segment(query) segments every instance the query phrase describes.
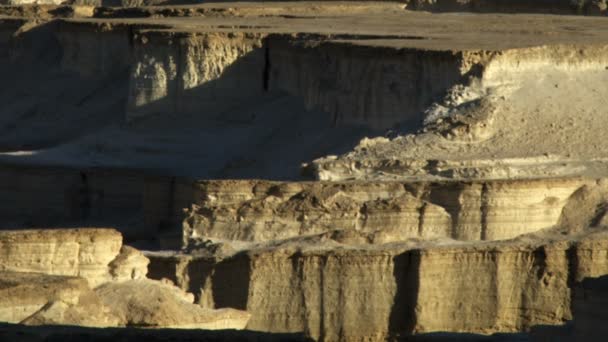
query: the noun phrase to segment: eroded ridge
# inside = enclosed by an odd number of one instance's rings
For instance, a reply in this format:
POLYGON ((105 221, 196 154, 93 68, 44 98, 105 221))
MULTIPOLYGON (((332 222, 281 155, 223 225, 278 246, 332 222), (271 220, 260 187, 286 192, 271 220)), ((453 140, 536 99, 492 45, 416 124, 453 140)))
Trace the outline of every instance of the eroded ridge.
POLYGON ((154 340, 268 340, 363 341, 408 340, 601 340, 605 313, 599 304, 606 293, 608 214, 607 150, 605 142, 608 74, 608 26, 605 18, 546 14, 606 14, 604 1, 517 1, 297 2, 177 4, 166 0, 78 1, 60 3, 0 4, 0 79, 12 81, 0 88, 0 252, 0 322, 0 338, 27 335, 40 342, 74 332, 84 339, 147 338, 154 340), (512 12, 516 14, 428 13, 433 12, 512 12), (82 326, 60 331, 39 325, 82 326))

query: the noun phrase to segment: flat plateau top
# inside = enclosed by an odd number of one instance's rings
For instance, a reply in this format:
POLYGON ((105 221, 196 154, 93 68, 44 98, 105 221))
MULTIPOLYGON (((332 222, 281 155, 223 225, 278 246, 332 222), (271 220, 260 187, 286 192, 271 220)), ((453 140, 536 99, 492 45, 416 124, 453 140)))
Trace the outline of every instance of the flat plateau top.
POLYGON ((559 44, 583 45, 608 43, 608 18, 560 15, 526 14, 488 14, 454 13, 435 14, 405 10, 403 3, 387 2, 247 2, 243 3, 207 3, 202 5, 129 8, 104 8, 96 12, 95 17, 66 19, 72 22, 118 25, 123 24, 182 32, 241 32, 264 33, 304 33, 339 36, 330 38, 354 44, 397 48, 416 48, 432 50, 499 50, 511 48, 559 44))

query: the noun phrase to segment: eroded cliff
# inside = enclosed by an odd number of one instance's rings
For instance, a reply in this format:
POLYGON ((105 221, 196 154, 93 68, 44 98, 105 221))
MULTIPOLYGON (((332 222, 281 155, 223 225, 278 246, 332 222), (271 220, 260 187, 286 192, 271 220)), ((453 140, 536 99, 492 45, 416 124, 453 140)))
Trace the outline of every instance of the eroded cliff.
MULTIPOLYGON (((562 13, 605 11, 599 2, 579 2, 577 10, 562 3, 470 1, 271 3, 215 3, 157 6, 161 1, 85 1, 75 4, 0 7, 0 78, 12 81, 0 90, 0 215, 8 231, 0 231, 0 320, 23 325, 67 324, 94 327, 209 329, 251 329, 265 333, 203 333, 212 338, 308 338, 321 341, 425 340, 463 338, 493 339, 492 333, 515 338, 550 340, 556 335, 599 340, 603 278, 608 272, 606 150, 604 142, 608 45, 606 19, 577 16, 441 14, 413 12, 409 9, 544 12, 555 9, 562 13), (123 244, 119 230, 132 245, 173 250, 143 252, 123 244), (35 229, 31 227, 80 227, 76 229, 35 229), (83 228, 109 226, 118 230, 83 228)), ((81 332, 104 339, 133 334, 152 338, 201 339, 182 332, 89 329, 81 332)), ((63 337, 51 332, 41 340, 63 337)))

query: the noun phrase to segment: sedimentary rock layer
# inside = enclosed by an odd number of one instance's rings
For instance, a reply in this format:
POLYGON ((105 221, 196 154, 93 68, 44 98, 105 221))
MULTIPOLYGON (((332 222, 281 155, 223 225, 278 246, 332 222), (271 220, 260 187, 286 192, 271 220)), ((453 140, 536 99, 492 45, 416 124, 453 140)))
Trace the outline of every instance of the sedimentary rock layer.
MULTIPOLYGON (((212 239, 258 241, 267 241, 337 230, 357 231, 368 234, 370 244, 405 240, 409 238, 451 238, 459 240, 497 240, 511 238, 557 225, 562 217, 562 211, 574 193, 587 184, 589 189, 602 189, 594 180, 576 179, 553 179, 546 180, 426 183, 375 182, 360 183, 356 182, 304 182, 298 183, 251 181, 205 181, 194 185, 194 204, 187 214, 184 223, 184 243, 188 245, 188 239, 212 239)), ((596 204, 589 203, 586 207, 593 208, 596 204)))
POLYGON ((0 231, 0 248, 1 252, 0 267, 2 271, 36 272, 54 275, 79 276, 88 280, 90 284, 94 286, 110 280, 108 265, 119 254, 122 243, 122 237, 117 231, 110 229, 57 229, 53 230, 34 230, 0 231))
POLYGON ((257 248, 220 261, 190 256, 152 256, 151 272, 154 277, 172 277, 181 286, 197 294, 200 304, 207 307, 234 307, 245 309, 253 315, 247 327, 251 329, 278 332, 304 331, 315 339, 352 341, 373 340, 437 331, 488 333, 525 331, 537 325, 561 325, 572 318, 572 298, 575 284, 584 278, 608 272, 604 256, 607 251, 605 233, 600 232, 577 240, 558 238, 550 243, 539 239, 512 241, 508 243, 465 244, 415 248, 402 244, 388 244, 380 248, 358 247, 329 240, 314 240, 289 242, 270 248, 257 248), (235 285, 228 288, 221 285, 228 282, 235 285))
POLYGON ((122 238, 117 231, 109 229, 53 229, 47 230, 0 231, 0 293, 0 321, 32 325, 61 324, 88 326, 133 326, 211 329, 242 329, 249 319, 249 315, 241 311, 230 309, 217 310, 205 309, 193 304, 194 296, 168 282, 146 279, 148 260, 140 251, 128 246, 122 246, 122 238))
POLYGON ((28 324, 48 324, 57 323, 96 326, 116 325, 117 321, 109 316, 99 300, 94 295, 90 289, 86 279, 77 277, 63 276, 52 276, 39 273, 33 273, 2 271, 0 275, 0 285, 2 294, 0 302, 0 318, 3 322, 18 323, 24 321, 28 324), (55 317, 49 318, 49 312, 55 317), (89 309, 78 312, 81 308, 89 309))

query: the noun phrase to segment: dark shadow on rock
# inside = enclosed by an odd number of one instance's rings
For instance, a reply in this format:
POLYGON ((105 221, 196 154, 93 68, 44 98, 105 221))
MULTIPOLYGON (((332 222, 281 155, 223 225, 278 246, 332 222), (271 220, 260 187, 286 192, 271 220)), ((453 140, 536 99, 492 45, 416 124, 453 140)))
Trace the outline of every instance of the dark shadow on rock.
MULTIPOLYGON (((332 116, 320 109, 308 108, 301 97, 292 95, 273 85, 269 60, 268 47, 264 45, 253 49, 225 67, 219 77, 189 89, 180 78, 169 82, 166 96, 143 105, 130 108, 129 112, 132 118, 125 130, 129 132, 138 132, 145 136, 151 150, 161 150, 157 160, 147 159, 140 164, 175 175, 209 179, 254 179, 301 180, 301 164, 328 155, 345 153, 353 148, 363 137, 382 134, 362 125, 334 125, 332 116), (170 144, 154 146, 156 137, 164 136, 176 137, 170 144), (168 149, 181 146, 173 153, 168 149)), ((187 51, 172 51, 179 58, 186 58, 187 51)))
POLYGON ((414 329, 416 322, 416 304, 418 299, 420 258, 419 251, 413 250, 398 255, 393 258, 394 268, 393 274, 397 288, 389 320, 389 333, 393 338, 398 338, 410 335, 414 329))
POLYGON ((532 342, 529 335, 525 333, 501 334, 486 335, 465 333, 435 332, 403 337, 398 341, 417 342, 532 342))
POLYGON ((157 329, 135 328, 88 328, 72 326, 27 326, 15 324, 8 324, 0 323, 0 341, 54 342, 119 342, 136 341, 159 342, 166 341, 203 342, 240 341, 244 342, 255 341, 312 341, 299 333, 269 333, 241 330, 205 330, 183 329, 157 329))
POLYGON ((573 303, 573 337, 572 341, 605 341, 608 334, 608 306, 605 304, 608 303, 608 274, 594 278, 588 277, 577 283, 574 288, 573 303))
MULTIPOLYGON (((306 49, 290 43, 284 37, 272 36, 228 65, 212 66, 222 70, 218 77, 195 85, 186 83, 193 75, 184 76, 192 61, 191 36, 176 34, 169 38, 161 33, 146 32, 147 43, 140 46, 130 31, 117 29, 114 35, 123 41, 128 34, 131 43, 128 49, 134 61, 138 54, 155 59, 153 65, 176 69, 176 76, 157 86, 166 90, 155 99, 146 81, 129 79, 129 72, 122 63, 116 63, 116 69, 99 79, 90 79, 62 69, 33 74, 36 83, 51 85, 39 88, 58 93, 49 102, 20 109, 28 119, 13 120, 7 124, 19 129, 19 135, 13 130, 0 137, 0 147, 11 150, 35 150, 33 154, 14 156, 8 158, 25 162, 70 164, 84 166, 125 167, 156 170, 166 175, 213 179, 241 178, 248 179, 300 180, 301 164, 328 155, 337 155, 350 151, 364 137, 385 136, 386 130, 372 127, 371 122, 385 110, 391 112, 388 119, 393 120, 403 111, 403 125, 393 125, 400 132, 412 132, 421 126, 421 111, 445 88, 461 81, 453 60, 439 53, 430 60, 446 66, 447 80, 439 85, 424 84, 417 86, 418 79, 425 77, 421 56, 413 52, 377 51, 383 54, 390 53, 386 68, 357 71, 353 78, 367 80, 369 73, 382 72, 382 89, 378 89, 379 102, 365 110, 355 106, 354 123, 343 117, 351 115, 351 104, 360 95, 342 76, 338 60, 364 56, 354 61, 364 65, 370 51, 364 47, 320 45, 318 49, 306 49), (63 112, 62 122, 71 122, 75 125, 51 125, 46 122, 48 108, 63 112), (152 97, 145 105, 128 105, 128 96, 152 97), (413 69, 395 75, 395 63, 405 63, 413 69), (282 55, 287 51, 293 56, 306 55, 301 64, 282 55), (300 75, 312 74, 304 85, 297 83, 300 75), (328 89, 328 95, 315 95, 316 90, 328 89), (44 135, 30 134, 44 126, 44 135), (329 58, 333 63, 324 63, 323 58, 329 58), (323 96, 336 97, 327 101, 323 96)), ((64 48, 53 35, 55 28, 44 34, 53 42, 54 65, 59 66, 64 48)), ((213 54, 226 52, 209 50, 203 58, 212 58, 213 54)), ((230 37, 220 42, 229 50, 230 37)), ((34 99, 49 97, 42 93, 33 95, 34 99)), ((153 70, 141 70, 153 79, 153 70)), ((45 50, 28 49, 32 55, 45 50)), ((23 100, 14 105, 23 107, 23 100)), ((211 64, 225 62, 210 60, 211 64)))
POLYGON ((230 258, 222 261, 215 265, 212 282, 213 286, 213 299, 215 304, 215 308, 233 308, 243 310, 247 310, 247 305, 249 297, 249 288, 251 277, 251 258, 245 253, 240 253, 230 258))
POLYGON ((597 6, 593 1, 585 0, 571 1, 573 0, 471 0, 467 1, 457 0, 440 0, 436 1, 420 0, 415 0, 409 2, 406 8, 412 10, 422 10, 434 12, 463 12, 486 13, 531 13, 554 14, 571 15, 576 14, 599 15, 606 14, 605 10, 600 10, 601 6, 597 6))

